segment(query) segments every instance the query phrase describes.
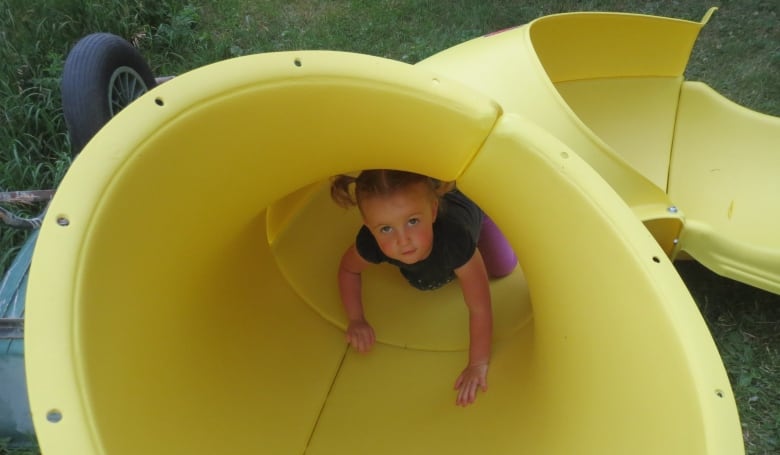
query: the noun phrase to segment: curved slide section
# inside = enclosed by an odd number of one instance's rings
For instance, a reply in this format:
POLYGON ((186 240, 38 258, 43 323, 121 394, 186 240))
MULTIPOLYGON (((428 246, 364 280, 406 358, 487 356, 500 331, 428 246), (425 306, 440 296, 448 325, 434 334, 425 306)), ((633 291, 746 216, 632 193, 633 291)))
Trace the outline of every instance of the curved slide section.
POLYGON ((780 118, 754 112, 727 100, 702 83, 684 81, 684 71, 696 38, 717 8, 711 8, 700 21, 621 13, 568 13, 541 17, 525 25, 507 31, 472 39, 423 60, 416 65, 462 82, 496 100, 505 111, 529 117, 570 147, 606 180, 645 225, 672 260, 683 250, 716 273, 780 294, 780 251, 778 194, 780 118))
POLYGON ((662 250, 613 189, 563 142, 529 120, 503 112, 490 98, 419 68, 373 57, 333 52, 295 52, 244 57, 200 68, 150 91, 109 122, 77 157, 48 212, 33 259, 28 296, 26 360, 32 412, 41 448, 47 454, 362 453, 618 453, 733 454, 743 452, 735 401, 716 348, 687 290, 662 250), (453 181, 484 208, 505 232, 522 263, 512 276, 492 282, 497 323, 488 390, 471 408, 456 408, 452 383, 466 360, 466 311, 454 284, 434 292, 411 292, 390 268, 376 267, 366 277, 366 307, 381 340, 370 355, 357 355, 346 347, 335 279, 338 256, 360 225, 355 213, 335 208, 324 192, 328 176, 369 168, 399 168, 453 181))

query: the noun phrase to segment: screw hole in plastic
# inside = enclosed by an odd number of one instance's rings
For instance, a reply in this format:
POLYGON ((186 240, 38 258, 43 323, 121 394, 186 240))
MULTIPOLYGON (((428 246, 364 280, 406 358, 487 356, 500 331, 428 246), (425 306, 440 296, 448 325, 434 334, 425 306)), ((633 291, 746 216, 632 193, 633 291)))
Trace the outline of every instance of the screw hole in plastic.
POLYGON ((58 423, 63 419, 63 415, 61 411, 55 409, 49 410, 46 415, 47 422, 48 421, 52 423, 58 423))
POLYGON ((658 263, 662 262, 661 261, 659 257, 655 256, 652 258, 653 262, 658 263))
POLYGON ((296 58, 294 61, 294 63, 296 67, 300 67, 302 66, 302 62, 300 58, 296 58))
POLYGON ((723 391, 719 389, 716 389, 715 392, 716 396, 720 398, 724 398, 725 395, 723 391))
POLYGON ((155 99, 155 104, 161 107, 165 104, 163 99, 159 97, 155 99))
POLYGON ((59 226, 65 227, 69 225, 70 223, 69 219, 65 216, 60 216, 58 217, 57 217, 56 221, 59 226))

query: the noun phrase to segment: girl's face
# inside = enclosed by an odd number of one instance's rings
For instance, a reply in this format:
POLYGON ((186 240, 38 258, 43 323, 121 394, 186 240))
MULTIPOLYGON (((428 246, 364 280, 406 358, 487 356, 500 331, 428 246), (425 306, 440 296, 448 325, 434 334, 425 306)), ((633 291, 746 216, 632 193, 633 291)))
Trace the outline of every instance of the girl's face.
POLYGON ((386 256, 407 264, 412 264, 420 261, 428 257, 431 251, 433 243, 433 224, 436 218, 438 207, 438 200, 430 193, 430 189, 422 183, 412 185, 388 196, 374 196, 361 200, 361 209, 364 223, 369 229, 375 238, 381 250, 386 256))

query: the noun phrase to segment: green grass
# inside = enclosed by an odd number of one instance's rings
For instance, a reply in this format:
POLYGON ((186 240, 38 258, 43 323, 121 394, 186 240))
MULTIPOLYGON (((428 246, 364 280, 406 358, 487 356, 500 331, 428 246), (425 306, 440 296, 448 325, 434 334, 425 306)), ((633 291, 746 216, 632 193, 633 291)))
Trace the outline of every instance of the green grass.
POLYGON ((26 444, 12 444, 11 438, 0 438, 0 455, 40 455, 40 451, 35 446, 35 442, 28 443, 25 441, 26 444))
MULTIPOLYGON (((58 86, 65 54, 78 38, 94 31, 108 31, 124 37, 140 48, 157 75, 178 74, 215 61, 247 54, 299 49, 331 49, 366 53, 412 63, 460 42, 488 32, 524 23, 542 15, 575 10, 623 11, 699 20, 711 5, 720 7, 699 37, 685 77, 703 81, 733 100, 758 111, 780 116, 780 24, 777 0, 628 2, 604 0, 532 1, 462 0, 445 1, 401 0, 262 0, 100 0, 93 2, 74 0, 4 0, 0 9, 0 191, 52 188, 61 180, 70 162, 58 86)), ((742 424, 748 454, 780 453, 780 297, 717 276, 695 263, 682 263, 677 266, 703 313, 722 355, 734 388, 742 424)), ((0 226, 0 275, 26 235, 0 226)), ((36 214, 42 206, 22 207, 23 214, 36 214)))
MULTIPOLYGON (((0 5, 0 126, 0 191, 56 188, 70 164, 70 150, 62 111, 59 85, 64 61, 68 51, 79 38, 94 31, 110 31, 131 40, 147 42, 147 37, 165 34, 185 4, 183 0, 154 0, 84 2, 77 0, 4 0, 0 5)), ((0 224, 0 277, 4 272, 26 236, 26 232, 10 229, 0 224)), ((28 216, 39 213, 45 207, 39 204, 34 206, 12 207, 15 213, 28 216)))

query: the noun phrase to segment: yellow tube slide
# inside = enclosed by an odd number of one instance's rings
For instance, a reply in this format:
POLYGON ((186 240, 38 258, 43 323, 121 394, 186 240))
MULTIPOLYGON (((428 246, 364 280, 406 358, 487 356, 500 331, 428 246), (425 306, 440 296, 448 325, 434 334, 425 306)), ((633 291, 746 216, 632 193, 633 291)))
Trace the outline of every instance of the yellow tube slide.
POLYGON ((373 57, 335 52, 294 52, 243 57, 197 69, 157 88, 125 109, 98 133, 73 164, 48 212, 33 259, 28 298, 26 355, 31 405, 40 446, 46 455, 267 453, 271 454, 592 453, 734 454, 743 452, 736 406, 723 365, 697 308, 663 251, 613 189, 568 146, 528 119, 504 113, 488 96, 417 67, 373 57), (361 224, 357 213, 336 208, 327 195, 328 176, 367 168, 399 168, 456 181, 504 229, 522 264, 512 276, 492 282, 496 327, 488 390, 469 409, 456 407, 452 384, 466 360, 467 314, 456 283, 430 293, 411 290, 391 267, 377 266, 364 276, 366 309, 380 340, 370 355, 359 355, 347 348, 335 277, 339 256, 361 224))

